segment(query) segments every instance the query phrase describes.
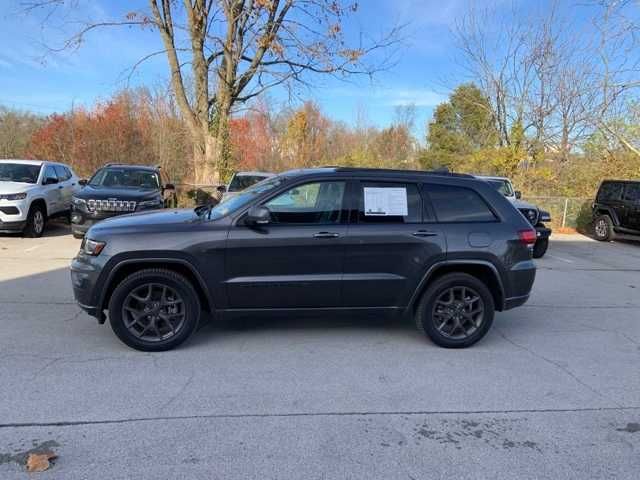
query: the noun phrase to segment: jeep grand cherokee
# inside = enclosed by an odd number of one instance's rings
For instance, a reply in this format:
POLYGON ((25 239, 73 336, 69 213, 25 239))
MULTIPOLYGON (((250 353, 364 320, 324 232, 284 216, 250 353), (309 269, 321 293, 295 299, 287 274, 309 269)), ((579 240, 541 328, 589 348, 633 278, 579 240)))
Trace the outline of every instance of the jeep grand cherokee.
POLYGON ((495 310, 502 311, 521 305, 528 299, 536 274, 530 251, 537 233, 507 199, 488 184, 469 176, 444 173, 343 168, 321 168, 287 172, 263 181, 221 204, 191 209, 159 211, 114 217, 91 227, 71 268, 73 289, 80 306, 103 323, 106 309, 113 331, 127 346, 146 351, 168 350, 182 343, 195 331, 203 311, 215 316, 318 313, 331 314, 356 310, 412 317, 419 329, 443 347, 467 347, 481 339, 490 330, 495 310))

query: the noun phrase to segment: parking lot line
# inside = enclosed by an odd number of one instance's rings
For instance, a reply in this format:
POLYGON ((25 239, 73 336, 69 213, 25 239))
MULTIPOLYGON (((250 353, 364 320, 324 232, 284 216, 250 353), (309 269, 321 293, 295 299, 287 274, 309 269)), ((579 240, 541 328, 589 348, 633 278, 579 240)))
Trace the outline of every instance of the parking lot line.
POLYGON ((32 247, 28 248, 24 250, 25 253, 33 251, 41 247, 42 245, 41 243, 40 245, 36 245, 32 247))
POLYGON ((547 256, 564 262, 569 263, 574 263, 574 261, 560 257, 555 255, 549 254, 547 254, 547 256))

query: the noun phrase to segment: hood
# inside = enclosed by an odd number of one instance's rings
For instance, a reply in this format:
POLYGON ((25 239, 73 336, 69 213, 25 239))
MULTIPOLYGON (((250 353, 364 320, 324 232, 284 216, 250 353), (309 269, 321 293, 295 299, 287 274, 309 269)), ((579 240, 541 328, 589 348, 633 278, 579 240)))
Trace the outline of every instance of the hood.
POLYGON ((201 218, 195 213, 193 209, 160 209, 130 214, 115 216, 102 221, 92 227, 90 231, 97 233, 104 232, 104 233, 119 232, 131 229, 136 231, 145 230, 167 230, 167 226, 173 225, 177 231, 179 226, 186 225, 201 221, 201 218))
POLYGON ((515 199, 515 198, 512 200, 510 199, 514 206, 519 209, 524 208, 533 209, 538 210, 538 208, 534 205, 524 201, 520 199, 515 199))
POLYGON ((0 194, 13 194, 25 192, 39 186, 36 184, 7 181, 0 181, 0 194))
POLYGON ((77 198, 85 200, 93 199, 100 200, 112 199, 133 201, 137 201, 137 202, 158 197, 162 193, 156 189, 130 188, 117 188, 93 186, 87 185, 74 195, 77 198))

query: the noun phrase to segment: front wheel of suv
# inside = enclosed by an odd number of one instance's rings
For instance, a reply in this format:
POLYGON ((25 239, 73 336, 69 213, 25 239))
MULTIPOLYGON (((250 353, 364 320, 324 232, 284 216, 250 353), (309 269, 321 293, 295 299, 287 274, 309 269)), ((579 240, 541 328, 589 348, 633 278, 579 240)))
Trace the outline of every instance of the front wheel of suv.
POLYGON ((438 278, 423 294, 415 315, 415 319, 418 329, 424 333, 437 345, 448 348, 462 348, 471 346, 482 338, 488 331, 492 324, 494 316, 494 303, 492 294, 484 283, 475 277, 464 273, 450 273, 438 278))
POLYGON ((44 232, 47 220, 46 213, 43 207, 37 203, 32 205, 29 211, 25 228, 22 234, 26 237, 33 238, 38 238, 42 236, 44 232))
POLYGON ((198 327, 200 312, 200 304, 198 295, 190 281, 182 275, 170 270, 160 269, 145 269, 132 274, 123 280, 115 289, 109 302, 109 318, 112 328, 121 341, 135 349, 143 351, 163 351, 172 349, 185 342, 198 327))
POLYGON ((596 239, 600 241, 611 241, 615 239, 615 234, 614 227, 613 223, 611 219, 608 215, 599 215, 594 221, 594 234, 596 239))
POLYGON ((543 257, 548 249, 549 242, 548 238, 544 238, 546 239, 539 239, 535 244, 533 248, 532 256, 537 259, 543 257))

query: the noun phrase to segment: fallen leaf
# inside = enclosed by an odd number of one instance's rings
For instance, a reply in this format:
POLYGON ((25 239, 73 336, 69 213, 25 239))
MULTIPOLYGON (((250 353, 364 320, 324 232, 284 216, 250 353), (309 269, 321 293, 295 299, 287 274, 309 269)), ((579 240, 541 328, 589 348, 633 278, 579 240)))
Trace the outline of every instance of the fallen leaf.
POLYGON ((27 459, 26 466, 26 470, 29 472, 41 472, 47 470, 50 466, 50 461, 56 459, 57 455, 50 451, 39 453, 30 453, 27 459))

